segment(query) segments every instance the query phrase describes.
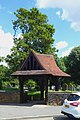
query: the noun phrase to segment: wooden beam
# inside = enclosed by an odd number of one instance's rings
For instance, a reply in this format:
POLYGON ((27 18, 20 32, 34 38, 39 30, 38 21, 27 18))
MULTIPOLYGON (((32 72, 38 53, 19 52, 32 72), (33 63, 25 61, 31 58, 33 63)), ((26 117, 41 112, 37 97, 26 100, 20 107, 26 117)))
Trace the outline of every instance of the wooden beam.
POLYGON ((41 95, 40 96, 40 100, 44 100, 44 79, 41 79, 40 82, 40 89, 41 95))
POLYGON ((58 81, 59 77, 55 77, 54 80, 55 78, 55 91, 58 91, 59 89, 59 79, 58 81))
POLYGON ((45 77, 45 104, 47 104, 48 100, 48 77, 45 77))
POLYGON ((23 85, 24 83, 22 77, 19 77, 19 81, 20 89, 20 103, 24 103, 24 94, 23 85))

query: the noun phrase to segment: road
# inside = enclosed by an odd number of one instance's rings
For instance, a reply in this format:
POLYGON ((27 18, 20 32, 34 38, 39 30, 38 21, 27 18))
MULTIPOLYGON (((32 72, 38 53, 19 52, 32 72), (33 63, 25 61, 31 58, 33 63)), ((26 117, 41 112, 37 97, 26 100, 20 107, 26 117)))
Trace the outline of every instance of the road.
POLYGON ((42 105, 33 105, 29 106, 25 104, 23 105, 0 105, 0 120, 4 119, 8 120, 6 119, 24 119, 22 118, 27 119, 31 120, 29 119, 31 118, 36 118, 34 119, 41 117, 39 118, 43 117, 41 118, 46 117, 50 117, 57 114, 59 115, 60 113, 60 106, 56 106, 42 105))
POLYGON ((52 120, 75 120, 73 117, 72 119, 67 117, 68 116, 62 115, 57 116, 59 115, 55 116, 54 116, 52 120))
POLYGON ((22 104, 18 105, 0 105, 0 120, 72 120, 67 117, 61 114, 60 109, 61 111, 61 106, 56 106, 42 105, 29 105, 25 104, 21 105, 22 104))
POLYGON ((61 115, 57 115, 53 117, 48 117, 38 118, 26 119, 20 119, 23 120, 75 120, 67 117, 68 116, 61 115))

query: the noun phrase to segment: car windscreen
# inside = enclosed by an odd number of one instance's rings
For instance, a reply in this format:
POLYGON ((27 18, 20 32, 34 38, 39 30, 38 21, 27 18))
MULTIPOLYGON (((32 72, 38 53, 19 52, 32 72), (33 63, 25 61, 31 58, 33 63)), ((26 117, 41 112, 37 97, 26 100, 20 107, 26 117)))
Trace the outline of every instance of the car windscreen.
POLYGON ((80 96, 79 96, 75 94, 70 94, 68 98, 66 99, 69 101, 76 101, 80 99, 80 96))

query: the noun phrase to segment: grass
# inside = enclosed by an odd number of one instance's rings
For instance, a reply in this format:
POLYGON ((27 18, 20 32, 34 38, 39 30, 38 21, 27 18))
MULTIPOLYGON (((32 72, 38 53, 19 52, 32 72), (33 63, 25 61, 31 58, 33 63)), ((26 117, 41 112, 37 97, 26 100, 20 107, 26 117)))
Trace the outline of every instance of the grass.
POLYGON ((20 89, 16 88, 12 88, 8 87, 10 88, 4 88, 1 90, 10 91, 18 91, 20 89))
POLYGON ((63 91, 61 90, 57 91, 53 90, 49 90, 48 92, 53 92, 64 93, 62 92, 69 93, 74 92, 76 91, 67 90, 63 91))
MULTIPOLYGON (((28 91, 28 95, 33 96, 40 95, 40 91, 32 90, 33 91, 28 91)), ((63 93, 63 92, 67 93, 71 93, 73 91, 68 90, 64 91, 60 90, 58 91, 48 90, 48 92, 52 92, 57 93, 58 92, 59 93, 63 93)))
POLYGON ((28 95, 32 96, 39 95, 40 95, 40 91, 36 91, 32 90, 34 91, 28 91, 28 95))

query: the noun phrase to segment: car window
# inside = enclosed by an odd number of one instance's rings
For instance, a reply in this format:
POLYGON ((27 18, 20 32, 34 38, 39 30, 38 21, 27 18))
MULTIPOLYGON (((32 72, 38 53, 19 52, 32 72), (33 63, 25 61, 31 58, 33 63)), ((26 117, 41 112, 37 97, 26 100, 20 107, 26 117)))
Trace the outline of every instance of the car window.
POLYGON ((79 96, 75 94, 70 94, 68 98, 66 99, 69 101, 75 101, 79 100, 80 96, 79 96))

